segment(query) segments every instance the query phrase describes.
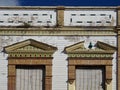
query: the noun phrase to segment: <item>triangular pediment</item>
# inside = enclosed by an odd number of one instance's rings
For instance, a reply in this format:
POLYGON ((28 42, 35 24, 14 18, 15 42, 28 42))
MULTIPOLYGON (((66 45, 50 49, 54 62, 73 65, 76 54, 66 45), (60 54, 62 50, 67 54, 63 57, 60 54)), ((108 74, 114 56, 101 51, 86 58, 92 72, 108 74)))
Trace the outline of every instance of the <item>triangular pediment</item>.
POLYGON ((57 48, 47 44, 33 40, 34 39, 30 39, 17 43, 7 46, 4 48, 7 53, 12 52, 55 52, 53 51, 57 50, 57 48))
POLYGON ((80 51, 85 49, 84 45, 84 41, 77 43, 69 46, 65 48, 65 51, 68 52, 75 52, 80 51))
POLYGON ((106 50, 104 51, 108 50, 106 51, 112 50, 116 50, 116 47, 110 45, 106 43, 98 41, 95 45, 96 49, 106 50))
POLYGON ((116 49, 116 47, 110 45, 103 42, 98 41, 93 47, 94 47, 94 49, 90 48, 92 49, 86 48, 85 47, 84 43, 86 42, 83 41, 78 43, 77 43, 69 46, 65 48, 65 51, 68 53, 97 53, 95 52, 99 53, 103 53, 107 52, 105 53, 109 52, 107 53, 114 52, 116 49))

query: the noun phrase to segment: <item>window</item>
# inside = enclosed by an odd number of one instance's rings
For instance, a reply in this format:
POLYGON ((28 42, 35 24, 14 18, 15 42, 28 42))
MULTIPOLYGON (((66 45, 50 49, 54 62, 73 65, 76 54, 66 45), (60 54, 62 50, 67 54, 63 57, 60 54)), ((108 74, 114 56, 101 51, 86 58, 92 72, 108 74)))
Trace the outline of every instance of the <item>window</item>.
POLYGON ((97 67, 99 66, 82 66, 84 67, 80 66, 77 66, 76 69, 76 90, 88 90, 89 87, 91 90, 105 90, 105 70, 103 65, 103 67, 101 66, 97 67))
POLYGON ((9 72, 8 79, 8 86, 9 90, 48 90, 52 90, 52 58, 53 53, 57 50, 57 48, 44 43, 39 42, 32 39, 29 39, 6 47, 5 46, 5 51, 8 55, 9 53, 8 60, 9 60, 8 67, 8 74, 9 72), (10 52, 14 50, 14 55, 10 52), (14 64, 11 62, 15 61, 15 63, 14 64), (47 52, 50 51, 50 53, 47 52), (11 48, 12 46, 12 50, 11 48), (44 55, 43 53, 44 51, 44 55), (44 88, 45 86, 45 89, 44 88))
POLYGON ((32 65, 17 65, 16 68, 16 90, 44 90, 45 80, 45 67, 44 66, 32 65))
POLYGON ((90 89, 91 90, 106 90, 105 88, 105 84, 110 84, 112 80, 112 58, 111 58, 115 51, 116 51, 116 47, 114 47, 108 44, 98 41, 96 44, 96 48, 100 47, 98 48, 102 49, 100 50, 94 51, 96 50, 91 50, 85 49, 84 42, 85 41, 80 41, 82 42, 76 43, 74 44, 66 47, 65 50, 65 51, 68 55, 68 79, 69 87, 67 88, 71 88, 71 85, 75 87, 75 90, 88 90, 89 87, 90 89), (107 55, 112 55, 110 56, 102 57, 106 54, 107 55), (103 50, 105 50, 104 54, 103 52, 101 50, 103 50), (109 47, 108 49, 104 49, 107 47, 109 47), (108 52, 112 50, 112 53, 108 52), (107 64, 108 62, 110 63, 109 65, 107 64), (94 54, 94 58, 93 56, 94 54))

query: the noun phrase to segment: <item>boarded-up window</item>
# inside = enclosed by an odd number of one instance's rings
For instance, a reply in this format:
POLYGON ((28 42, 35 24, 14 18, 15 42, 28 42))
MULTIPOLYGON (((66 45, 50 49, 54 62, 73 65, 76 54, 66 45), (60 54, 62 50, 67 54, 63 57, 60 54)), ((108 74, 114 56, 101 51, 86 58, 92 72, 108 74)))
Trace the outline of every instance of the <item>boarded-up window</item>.
POLYGON ((43 89, 44 85, 44 68, 40 66, 17 66, 16 69, 16 90, 45 90, 43 89))
POLYGON ((104 80, 105 82, 104 77, 104 68, 100 68, 96 67, 98 68, 94 67, 80 67, 76 69, 76 90, 105 90, 104 87, 105 89, 104 85, 105 86, 104 80))

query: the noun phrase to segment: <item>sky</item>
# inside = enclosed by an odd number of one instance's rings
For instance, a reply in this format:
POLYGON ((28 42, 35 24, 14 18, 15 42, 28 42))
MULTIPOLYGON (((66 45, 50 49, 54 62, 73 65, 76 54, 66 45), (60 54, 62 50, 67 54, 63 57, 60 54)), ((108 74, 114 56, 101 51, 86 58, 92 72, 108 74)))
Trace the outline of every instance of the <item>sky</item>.
POLYGON ((120 0, 0 0, 0 6, 120 6, 120 0))

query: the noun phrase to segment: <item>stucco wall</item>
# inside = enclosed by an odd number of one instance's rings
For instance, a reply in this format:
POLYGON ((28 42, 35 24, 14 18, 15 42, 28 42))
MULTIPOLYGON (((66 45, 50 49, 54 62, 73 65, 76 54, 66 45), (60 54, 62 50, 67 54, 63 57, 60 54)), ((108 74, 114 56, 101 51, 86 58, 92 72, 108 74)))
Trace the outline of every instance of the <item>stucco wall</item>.
POLYGON ((91 10, 87 9, 89 10, 65 10, 64 19, 64 25, 67 26, 116 26, 116 11, 112 10, 91 10))
MULTIPOLYGON (((67 55, 63 52, 65 47, 76 43, 81 41, 85 41, 85 47, 87 48, 89 43, 92 42, 93 46, 97 41, 101 41, 111 45, 116 46, 116 37, 114 36, 1 36, 0 39, 0 51, 1 49, 0 58, 0 89, 3 90, 7 90, 7 66, 8 62, 7 60, 7 56, 6 54, 2 52, 4 46, 10 45, 18 42, 23 41, 27 39, 33 39, 41 42, 46 43, 53 46, 57 47, 59 49, 54 53, 53 58, 52 76, 52 90, 67 90, 68 84, 67 85, 68 75, 68 70, 67 66, 68 64, 67 59, 67 55)), ((116 54, 114 54, 113 65, 113 82, 112 80, 113 85, 112 86, 113 90, 116 90, 116 54)))

